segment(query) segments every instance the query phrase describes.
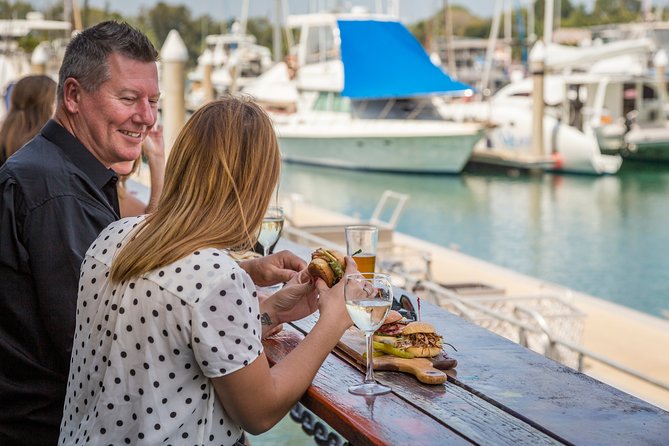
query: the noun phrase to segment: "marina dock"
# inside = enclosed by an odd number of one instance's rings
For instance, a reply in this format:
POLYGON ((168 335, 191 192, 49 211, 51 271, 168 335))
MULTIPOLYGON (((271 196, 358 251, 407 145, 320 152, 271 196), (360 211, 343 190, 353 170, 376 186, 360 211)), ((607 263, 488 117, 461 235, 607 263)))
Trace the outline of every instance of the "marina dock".
MULTIPOLYGON (((509 296, 541 294, 555 294, 563 296, 584 315, 581 342, 583 348, 602 356, 613 362, 637 371, 661 383, 669 383, 669 357, 664 353, 669 342, 669 322, 581 293, 509 270, 451 249, 444 248, 394 231, 393 243, 431 253, 431 273, 434 281, 444 283, 478 283, 502 290, 509 296)), ((651 403, 669 411, 669 391, 619 371, 591 358, 585 357, 583 367, 583 372, 599 380, 651 403)), ((291 201, 285 204, 292 226, 305 226, 345 224, 356 220, 351 217, 326 210, 307 203, 291 201)))

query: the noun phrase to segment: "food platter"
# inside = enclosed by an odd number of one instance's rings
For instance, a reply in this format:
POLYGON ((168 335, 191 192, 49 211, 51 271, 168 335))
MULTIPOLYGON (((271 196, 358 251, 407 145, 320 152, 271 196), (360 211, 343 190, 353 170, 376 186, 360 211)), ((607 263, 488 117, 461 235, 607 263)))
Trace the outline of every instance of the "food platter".
MULTIPOLYGON (((448 375, 455 377, 455 368, 458 362, 444 353, 442 353, 433 358, 413 358, 409 359, 388 355, 376 356, 373 358, 374 370, 385 371, 394 371, 408 373, 414 375, 421 383, 434 385, 446 382, 448 375)), ((354 327, 350 327, 344 334, 337 345, 337 350, 355 363, 364 367, 365 362, 363 355, 365 351, 365 346, 364 333, 354 327)))

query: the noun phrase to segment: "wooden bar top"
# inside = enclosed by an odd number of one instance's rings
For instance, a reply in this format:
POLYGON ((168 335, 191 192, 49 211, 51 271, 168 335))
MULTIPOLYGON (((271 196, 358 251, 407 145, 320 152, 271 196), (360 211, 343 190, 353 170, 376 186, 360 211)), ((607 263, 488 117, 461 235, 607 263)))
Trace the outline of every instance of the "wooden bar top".
MULTIPOLYGON (((413 376, 404 373, 375 371, 375 378, 394 389, 390 394, 369 398, 348 394, 347 387, 363 380, 363 372, 338 350, 329 355, 301 402, 354 445, 429 445, 462 444, 526 445, 558 444, 593 445, 665 445, 669 434, 669 413, 659 408, 558 363, 462 319, 443 309, 421 301, 421 320, 432 323, 447 343, 453 344, 459 351, 448 353, 459 361, 455 373, 444 385, 431 386, 419 383, 413 376)), ((287 355, 310 330, 318 316, 312 315, 287 327, 284 331, 264 341, 265 352, 271 362, 277 362, 287 355)), ((304 248, 292 247, 296 252, 304 254, 304 248)), ((403 292, 415 302, 416 296, 403 292)))

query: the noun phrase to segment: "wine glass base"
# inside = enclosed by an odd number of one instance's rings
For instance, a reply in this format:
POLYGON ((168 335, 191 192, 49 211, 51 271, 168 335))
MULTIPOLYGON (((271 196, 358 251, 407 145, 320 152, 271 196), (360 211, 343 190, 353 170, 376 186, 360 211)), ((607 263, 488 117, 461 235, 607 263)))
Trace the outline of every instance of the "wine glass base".
POLYGON ((376 383, 362 383, 364 384, 355 385, 348 388, 349 393, 366 396, 379 395, 385 394, 390 392, 391 388, 387 386, 376 383))

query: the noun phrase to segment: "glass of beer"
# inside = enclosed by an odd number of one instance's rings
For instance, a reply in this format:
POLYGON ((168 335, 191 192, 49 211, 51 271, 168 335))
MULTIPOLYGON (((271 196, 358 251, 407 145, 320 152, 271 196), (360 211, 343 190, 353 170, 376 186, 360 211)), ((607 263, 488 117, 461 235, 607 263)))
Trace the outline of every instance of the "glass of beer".
POLYGON ((369 226, 357 225, 355 226, 349 226, 345 228, 347 255, 352 256, 356 262, 357 267, 359 272, 365 274, 370 274, 375 272, 375 264, 377 251, 378 235, 378 228, 374 226, 369 226))

